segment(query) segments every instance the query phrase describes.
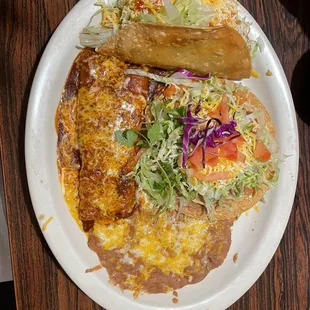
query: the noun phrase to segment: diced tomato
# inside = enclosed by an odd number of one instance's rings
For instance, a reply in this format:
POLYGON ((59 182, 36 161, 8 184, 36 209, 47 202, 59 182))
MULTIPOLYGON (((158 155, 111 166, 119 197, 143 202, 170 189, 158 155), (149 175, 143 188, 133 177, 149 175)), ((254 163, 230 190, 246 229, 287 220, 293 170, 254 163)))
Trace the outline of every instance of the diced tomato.
POLYGON ((230 141, 232 142, 239 147, 240 147, 245 143, 245 139, 241 136, 237 137, 239 138, 235 138, 230 141))
POLYGON ((177 87, 173 84, 171 84, 167 86, 163 92, 163 94, 166 98, 170 98, 171 97, 177 92, 177 87))
MULTIPOLYGON (((222 140, 226 143, 216 148, 211 148, 207 147, 205 155, 205 161, 207 165, 215 166, 219 162, 219 156, 235 162, 240 162, 245 163, 246 157, 242 152, 238 151, 238 144, 242 145, 244 143, 244 139, 241 137, 240 141, 234 141, 240 139, 238 138, 231 141, 227 142, 227 138, 219 139, 217 140, 222 140)), ((201 146, 196 149, 193 155, 188 158, 189 162, 196 168, 194 169, 200 171, 203 169, 202 162, 202 148, 201 146)))
POLYGON ((200 166, 202 170, 202 148, 200 147, 198 147, 194 153, 192 153, 194 154, 187 159, 194 165, 194 166, 199 168, 200 166))
MULTIPOLYGON (((206 159, 206 164, 213 166, 214 166, 218 163, 219 157, 220 156, 209 153, 206 152, 206 156, 205 161, 206 159)), ((213 148, 212 150, 214 150, 213 148)), ((216 153, 217 155, 217 152, 216 153)))
POLYGON ((228 123, 229 121, 229 117, 227 101, 228 100, 226 96, 224 96, 222 100, 218 106, 217 109, 209 113, 208 115, 211 117, 219 119, 222 123, 228 123))
POLYGON ((252 188, 246 187, 244 189, 244 193, 246 196, 250 196, 253 195, 254 190, 252 188))
MULTIPOLYGON (((217 142, 228 142, 230 140, 235 144, 237 145, 237 143, 233 142, 239 138, 233 138, 239 136, 239 133, 234 133, 236 134, 233 134, 227 137, 221 138, 214 138, 214 141, 217 142)), ((245 140, 242 137, 243 141, 245 140)))
POLYGON ((265 162, 269 160, 271 156, 271 154, 269 150, 267 148, 263 142, 259 141, 257 141, 256 144, 256 146, 253 154, 254 158, 261 160, 263 162, 265 162))
POLYGON ((213 111, 208 113, 208 116, 211 118, 215 118, 221 120, 221 116, 219 112, 220 111, 216 109, 216 110, 213 111))
POLYGON ((219 108, 219 107, 218 105, 217 109, 214 110, 208 113, 208 115, 209 117, 219 119, 221 122, 221 116, 219 108))
MULTIPOLYGON (((189 160, 199 171, 203 169, 202 162, 202 146, 198 147, 194 153, 190 158, 189 156, 189 160)), ((206 164, 212 165, 216 165, 218 161, 218 148, 208 148, 207 146, 206 151, 206 157, 205 155, 206 164)))
MULTIPOLYGON (((238 149, 237 144, 233 142, 235 140, 233 140, 226 143, 219 147, 215 148, 206 148, 205 160, 207 165, 215 166, 218 163, 219 157, 222 157, 235 162, 237 161, 242 162, 244 163, 246 159, 246 156, 242 153, 238 151, 238 149)), ((194 153, 189 159, 190 163, 194 165, 199 171, 203 169, 202 164, 202 148, 200 145, 194 153)))
POLYGON ((219 152, 220 157, 224 157, 225 158, 233 161, 237 161, 238 155, 238 150, 236 145, 230 141, 230 142, 227 143, 221 146, 219 152))
POLYGON ((220 172, 214 172, 208 175, 205 175, 203 174, 199 171, 195 170, 193 176, 199 180, 202 181, 211 181, 226 180, 232 178, 231 174, 230 173, 226 171, 220 172))
POLYGON ((221 114, 221 119, 222 123, 228 123, 229 121, 229 117, 227 101, 227 97, 225 96, 224 96, 219 106, 220 116, 221 114))
POLYGON ((239 151, 237 154, 237 161, 240 162, 245 163, 246 159, 246 157, 243 153, 239 151))
POLYGON ((138 0, 136 3, 136 10, 139 12, 143 10, 144 8, 144 2, 140 0, 138 0))

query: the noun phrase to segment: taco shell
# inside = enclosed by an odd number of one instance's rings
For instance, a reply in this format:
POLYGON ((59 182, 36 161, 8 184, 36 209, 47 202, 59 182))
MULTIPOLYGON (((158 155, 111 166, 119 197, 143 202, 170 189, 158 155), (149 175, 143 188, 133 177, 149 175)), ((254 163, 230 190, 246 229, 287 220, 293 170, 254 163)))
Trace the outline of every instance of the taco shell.
POLYGON ((121 29, 119 33, 108 40, 103 46, 98 49, 98 53, 117 57, 122 60, 136 64, 145 65, 170 70, 175 70, 180 68, 184 68, 198 74, 211 74, 218 77, 239 80, 245 78, 249 78, 251 74, 251 59, 249 50, 246 43, 240 34, 235 30, 228 26, 198 28, 175 25, 144 23, 134 23, 128 25, 121 29))

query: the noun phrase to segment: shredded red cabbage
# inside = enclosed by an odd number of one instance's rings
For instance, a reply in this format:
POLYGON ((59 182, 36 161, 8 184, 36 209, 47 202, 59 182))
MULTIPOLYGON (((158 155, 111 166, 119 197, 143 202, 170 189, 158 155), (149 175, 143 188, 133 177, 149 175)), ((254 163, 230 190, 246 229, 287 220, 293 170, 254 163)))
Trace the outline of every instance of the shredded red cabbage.
POLYGON ((182 160, 182 167, 185 168, 186 168, 187 158, 188 154, 189 140, 190 133, 193 128, 193 125, 189 124, 187 124, 186 126, 185 124, 183 139, 183 143, 182 160))
POLYGON ((195 113, 196 115, 200 112, 201 108, 201 101, 200 99, 195 109, 195 113))
POLYGON ((210 119, 207 123, 204 132, 204 137, 202 145, 202 164, 203 170, 205 167, 205 157, 206 149, 207 145, 209 147, 215 148, 216 146, 216 145, 213 139, 214 135, 215 126, 211 127, 210 126, 213 120, 214 119, 210 119))
POLYGON ((189 71, 185 69, 178 69, 175 73, 170 76, 171 78, 186 79, 206 80, 210 79, 211 75, 210 74, 202 75, 196 74, 189 71))
POLYGON ((194 128, 194 129, 190 137, 190 143, 194 144, 192 145, 197 145, 198 141, 204 138, 204 132, 198 129, 199 128, 194 128))
POLYGON ((200 139, 199 139, 196 145, 194 145, 194 147, 192 151, 188 154, 188 157, 192 156, 200 145, 202 145, 204 138, 200 139))
POLYGON ((228 137, 233 134, 236 133, 236 128, 237 124, 235 120, 233 120, 228 123, 224 124, 223 124, 215 129, 214 132, 215 139, 216 138, 223 138, 228 137))
MULTIPOLYGON (((192 114, 192 105, 189 105, 188 108, 187 112, 187 116, 185 117, 176 118, 177 120, 186 124, 189 124, 194 125, 198 123, 202 123, 206 122, 206 120, 201 118, 197 116, 192 114)), ((197 115, 196 111, 195 112, 197 115)))
MULTIPOLYGON (((236 130, 237 122, 234 120, 224 124, 222 124, 220 120, 215 118, 212 118, 207 121, 192 114, 192 105, 189 104, 186 117, 176 118, 179 121, 185 124, 183 140, 182 159, 182 167, 186 169, 187 158, 193 154, 201 144, 202 148, 202 165, 204 169, 206 165, 205 155, 207 147, 211 148, 215 148, 228 142, 238 137, 242 134, 236 130), (205 122, 208 122, 203 130, 194 126, 205 122), (214 140, 220 138, 230 138, 225 142, 219 142, 214 140), (189 154, 188 150, 191 143, 193 145, 193 149, 189 154)), ((195 110, 196 115, 200 110, 200 105, 199 103, 195 110)))

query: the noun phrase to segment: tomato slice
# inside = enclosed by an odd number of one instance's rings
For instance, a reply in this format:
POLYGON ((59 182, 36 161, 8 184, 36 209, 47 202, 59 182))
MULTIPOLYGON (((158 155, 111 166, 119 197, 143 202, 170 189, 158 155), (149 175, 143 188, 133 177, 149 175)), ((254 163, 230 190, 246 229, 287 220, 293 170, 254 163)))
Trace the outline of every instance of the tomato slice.
MULTIPOLYGON (((206 164, 212 165, 216 165, 218 161, 218 148, 211 148, 207 147, 206 150, 205 156, 206 164)), ((189 157, 189 161, 197 168, 200 170, 204 169, 203 168, 202 163, 202 148, 203 147, 199 146, 191 157, 189 157)))
POLYGON ((239 147, 240 147, 245 143, 245 139, 241 136, 238 137, 233 139, 232 138, 231 142, 238 146, 239 147))
POLYGON ((205 161, 206 159, 206 164, 213 166, 214 166, 218 163, 219 157, 218 155, 214 155, 214 153, 212 154, 206 152, 206 156, 205 161))
POLYGON ((208 175, 205 175, 200 172, 201 171, 194 170, 193 176, 199 180, 202 181, 213 181, 226 180, 232 178, 231 173, 227 171, 219 172, 214 172, 208 175))
POLYGON ((246 159, 246 157, 243 153, 239 151, 237 154, 237 161, 240 162, 245 163, 246 159))
POLYGON ((246 196, 250 196, 253 195, 254 191, 252 188, 246 187, 244 189, 244 193, 246 196))
POLYGON ((224 96, 220 104, 219 105, 219 110, 221 117, 222 124, 223 123, 227 123, 229 122, 229 118, 228 107, 227 100, 228 100, 226 96, 224 96))
POLYGON ((214 138, 215 142, 228 142, 230 140, 235 144, 239 146, 240 144, 240 146, 245 142, 244 138, 239 135, 239 133, 235 133, 227 137, 221 138, 214 138), (241 138, 240 140, 238 139, 241 138), (236 138, 237 137, 239 138, 236 138))
POLYGON ((195 167, 200 168, 200 166, 202 170, 202 148, 200 145, 193 154, 193 155, 188 158, 188 159, 195 167))
POLYGON ((238 150, 236 145, 230 141, 230 142, 227 143, 221 146, 219 152, 220 157, 224 157, 225 158, 233 161, 237 161, 238 155, 238 150))
POLYGON ((208 114, 211 117, 219 119, 222 123, 227 123, 231 120, 229 120, 228 105, 227 103, 228 99, 225 95, 222 100, 216 109, 208 114))
POLYGON ((270 159, 271 155, 270 151, 269 151, 263 142, 257 140, 256 145, 253 155, 254 157, 255 158, 264 162, 268 161, 270 159))
POLYGON ((167 86, 163 92, 164 97, 169 98, 173 96, 177 91, 177 87, 173 84, 171 84, 167 86))
MULTIPOLYGON (((148 11, 150 14, 151 10, 147 7, 146 7, 143 0, 137 0, 136 3, 136 11, 140 12, 144 11, 148 11)), ((156 1, 152 1, 152 4, 156 6, 162 6, 163 4, 161 0, 154 0, 156 1)))
MULTIPOLYGON (((215 148, 211 148, 207 147, 206 150, 205 156, 206 164, 213 166, 217 164, 220 156, 221 157, 222 157, 232 161, 237 162, 235 161, 245 162, 246 158, 244 154, 240 152, 238 152, 238 148, 235 142, 234 144, 233 141, 230 141, 219 147, 215 148)), ((197 149, 192 156, 188 159, 199 171, 203 169, 202 162, 202 148, 201 146, 197 148, 197 149)))
POLYGON ((212 118, 216 118, 220 120, 221 120, 221 116, 219 110, 217 109, 213 111, 208 113, 208 116, 212 118))

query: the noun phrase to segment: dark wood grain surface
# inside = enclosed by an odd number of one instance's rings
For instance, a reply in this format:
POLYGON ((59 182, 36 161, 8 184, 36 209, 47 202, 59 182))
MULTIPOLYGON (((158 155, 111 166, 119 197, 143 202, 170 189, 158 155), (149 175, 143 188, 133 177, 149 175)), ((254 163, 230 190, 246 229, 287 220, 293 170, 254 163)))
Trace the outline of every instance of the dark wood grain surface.
MULTIPOLYGON (((31 310, 72 309, 91 310, 102 309, 80 291, 66 275, 53 256, 41 234, 32 207, 26 182, 24 156, 24 135, 25 119, 30 88, 35 70, 43 50, 51 35, 59 23, 77 1, 73 0, 0 0, 0 126, 1 154, 13 269, 17 305, 20 310, 31 310)), ((310 103, 309 93, 310 89, 309 38, 309 0, 242 0, 243 5, 252 13, 267 35, 274 47, 282 63, 288 79, 291 85, 298 117, 298 125, 300 136, 300 159, 298 184, 295 202, 288 226, 281 243, 273 259, 263 274, 247 293, 229 309, 310 309, 309 273, 310 207, 310 137, 309 133, 310 103)))

